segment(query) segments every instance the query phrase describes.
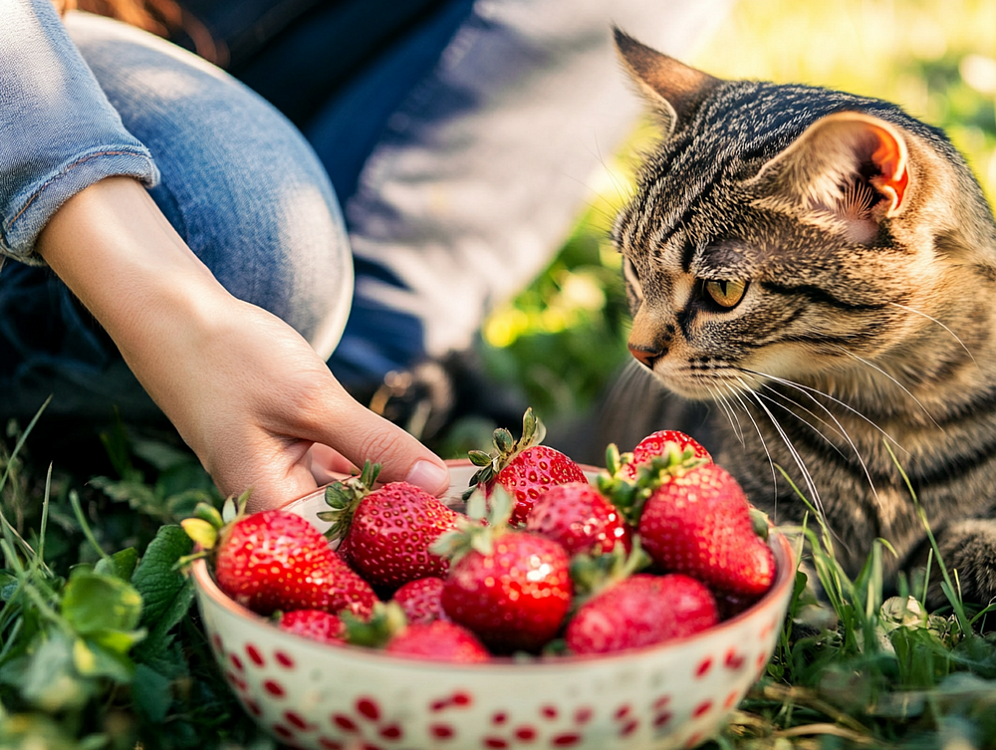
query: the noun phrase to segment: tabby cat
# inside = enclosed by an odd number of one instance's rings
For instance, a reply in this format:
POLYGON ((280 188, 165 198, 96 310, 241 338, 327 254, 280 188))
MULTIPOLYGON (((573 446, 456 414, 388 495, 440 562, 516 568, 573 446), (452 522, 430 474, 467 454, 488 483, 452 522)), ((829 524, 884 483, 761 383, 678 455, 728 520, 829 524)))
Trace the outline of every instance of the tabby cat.
POLYGON ((799 522, 807 508, 774 466, 780 466, 824 514, 834 535, 836 554, 853 575, 863 564, 875 537, 889 540, 898 557, 885 553, 886 575, 926 560, 926 533, 895 460, 904 468, 938 538, 947 568, 957 570, 965 598, 986 602, 996 593, 996 221, 970 169, 943 134, 886 102, 808 86, 721 80, 680 63, 616 31, 616 44, 625 67, 663 123, 664 139, 641 168, 635 196, 619 215, 612 235, 622 255, 633 321, 628 347, 638 362, 617 386, 605 414, 623 414, 614 427, 604 420, 602 437, 628 447, 649 430, 668 427, 687 430, 742 482, 750 498, 780 523, 799 522), (654 373, 666 393, 637 372, 654 373))

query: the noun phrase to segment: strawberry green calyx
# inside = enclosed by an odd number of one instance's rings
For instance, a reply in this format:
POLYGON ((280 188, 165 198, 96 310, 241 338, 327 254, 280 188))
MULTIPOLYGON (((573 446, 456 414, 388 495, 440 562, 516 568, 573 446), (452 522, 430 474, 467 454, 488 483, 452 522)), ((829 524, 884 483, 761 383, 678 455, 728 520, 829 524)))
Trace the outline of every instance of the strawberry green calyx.
POLYGON ((382 648, 396 635, 407 627, 407 617, 398 602, 378 602, 373 603, 372 611, 368 618, 363 618, 348 610, 343 610, 339 615, 345 627, 345 641, 352 645, 374 648, 382 648))
POLYGON ((628 555, 622 542, 617 542, 612 551, 604 554, 577 554, 571 559, 570 574, 575 594, 571 609, 575 609, 589 599, 608 587, 647 567, 652 563, 652 558, 641 548, 638 536, 634 536, 632 550, 628 555))
POLYGON ((634 525, 638 524, 644 503, 659 487, 674 478, 680 477, 711 462, 707 459, 696 456, 693 448, 687 447, 683 449, 677 443, 666 442, 662 453, 639 465, 635 479, 626 478, 623 468, 632 463, 633 453, 620 453, 615 444, 609 444, 606 453, 606 468, 596 479, 596 485, 600 492, 613 503, 628 522, 634 525))
POLYGON ((325 491, 325 500, 331 510, 317 513, 318 519, 331 522, 332 526, 324 533, 331 540, 341 540, 347 535, 357 506, 372 490, 377 477, 381 469, 381 464, 372 463, 367 459, 360 474, 341 481, 330 484, 325 491))
POLYGON ((768 539, 771 525, 770 520, 768 515, 759 509, 751 506, 749 512, 752 525, 754 531, 762 540, 767 541, 768 539))
POLYGON ((488 498, 482 489, 475 490, 468 499, 466 517, 458 519, 456 530, 442 533, 429 550, 433 553, 450 560, 451 566, 472 550, 485 555, 492 555, 494 548, 494 538, 510 530, 508 522, 512 512, 513 502, 509 494, 499 485, 488 498))
POLYGON ((490 485, 502 469, 509 464, 515 456, 530 447, 540 445, 546 436, 546 428, 529 407, 524 413, 522 433, 519 439, 515 440, 507 429, 503 428, 496 429, 493 434, 493 449, 490 453, 474 450, 468 452, 468 457, 474 466, 480 467, 470 480, 471 487, 481 484, 490 485))
POLYGON ((237 518, 244 515, 248 493, 244 493, 237 499, 230 497, 224 503, 223 509, 220 513, 214 506, 204 502, 200 502, 195 506, 192 517, 181 520, 180 525, 191 539, 205 552, 214 549, 225 527, 237 518))

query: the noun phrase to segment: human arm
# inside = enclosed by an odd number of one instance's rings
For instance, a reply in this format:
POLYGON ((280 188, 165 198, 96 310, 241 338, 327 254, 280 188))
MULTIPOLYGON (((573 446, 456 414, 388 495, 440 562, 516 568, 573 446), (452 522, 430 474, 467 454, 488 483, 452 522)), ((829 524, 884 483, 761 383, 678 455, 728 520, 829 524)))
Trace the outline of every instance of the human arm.
POLYGON ((228 294, 174 232, 139 182, 126 176, 104 179, 72 197, 55 213, 38 238, 36 251, 79 297, 115 341, 129 367, 197 455, 223 493, 237 493, 252 487, 250 510, 260 510, 303 494, 317 486, 311 466, 312 444, 328 445, 347 459, 323 468, 342 469, 370 458, 385 465, 380 478, 386 481, 408 479, 436 494, 446 488, 447 475, 444 463, 410 436, 352 400, 303 338, 279 319, 228 294))

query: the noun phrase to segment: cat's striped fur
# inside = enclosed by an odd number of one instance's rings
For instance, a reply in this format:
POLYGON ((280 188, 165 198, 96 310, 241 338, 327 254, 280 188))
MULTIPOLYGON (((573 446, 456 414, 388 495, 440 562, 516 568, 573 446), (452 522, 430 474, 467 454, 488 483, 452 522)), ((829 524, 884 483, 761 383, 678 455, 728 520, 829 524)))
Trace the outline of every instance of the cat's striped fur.
POLYGON ((613 236, 623 258, 634 321, 629 346, 638 361, 609 403, 601 437, 625 448, 652 428, 682 428, 699 438, 743 483, 751 499, 781 522, 799 520, 806 509, 772 465, 784 467, 802 491, 821 507, 837 540, 837 555, 856 573, 876 536, 889 540, 900 559, 886 555, 887 574, 923 559, 925 531, 886 442, 907 473, 941 543, 947 567, 956 568, 966 597, 985 601, 996 595, 996 225, 979 185, 945 136, 885 102, 813 87, 715 79, 666 57, 617 32, 617 47, 632 78, 660 115, 666 136, 642 168, 635 196, 618 218, 613 236), (671 393, 665 393, 639 374, 652 373, 671 393))

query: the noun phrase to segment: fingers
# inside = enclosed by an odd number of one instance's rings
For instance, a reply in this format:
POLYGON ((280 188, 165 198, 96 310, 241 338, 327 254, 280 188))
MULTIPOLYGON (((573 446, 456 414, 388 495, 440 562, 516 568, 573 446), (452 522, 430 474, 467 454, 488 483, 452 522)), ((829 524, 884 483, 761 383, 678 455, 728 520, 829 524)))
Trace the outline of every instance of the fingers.
POLYGON ((317 483, 323 485, 339 479, 356 471, 357 467, 348 459, 328 446, 316 442, 311 448, 309 452, 311 463, 311 473, 317 483))
MULTIPOLYGON (((407 432, 359 404, 343 392, 333 409, 336 413, 335 419, 329 419, 314 437, 315 442, 331 446, 359 468, 368 460, 383 465, 378 479, 383 482, 406 481, 418 486, 435 495, 443 494, 449 487, 449 472, 445 463, 407 432)), ((319 449, 319 455, 326 455, 319 449)))

